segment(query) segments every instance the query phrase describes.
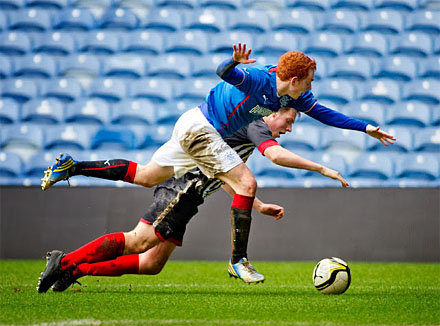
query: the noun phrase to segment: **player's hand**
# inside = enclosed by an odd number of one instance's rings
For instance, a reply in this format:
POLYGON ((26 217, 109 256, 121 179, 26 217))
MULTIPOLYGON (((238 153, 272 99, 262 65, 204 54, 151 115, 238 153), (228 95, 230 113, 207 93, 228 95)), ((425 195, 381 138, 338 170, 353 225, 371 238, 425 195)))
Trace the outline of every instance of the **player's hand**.
POLYGON ((246 49, 246 45, 247 44, 238 42, 238 45, 233 44, 233 53, 232 57, 233 61, 238 62, 242 64, 247 64, 256 62, 256 60, 254 59, 249 59, 249 57, 251 53, 251 49, 250 48, 247 52, 246 49))
POLYGON ((366 128, 366 133, 371 136, 378 139, 382 144, 386 146, 389 144, 393 144, 396 139, 395 137, 388 133, 387 133, 380 129, 380 127, 375 127, 369 124, 368 124, 366 128))
POLYGON ((284 215, 284 208, 281 206, 274 204, 266 204, 264 202, 258 210, 260 213, 266 215, 271 216, 275 218, 275 220, 277 220, 281 219, 284 215))
POLYGON ((321 172, 322 175, 333 179, 336 180, 340 181, 342 186, 346 189, 349 185, 347 181, 342 177, 338 171, 330 169, 331 168, 324 167, 322 171, 321 172))

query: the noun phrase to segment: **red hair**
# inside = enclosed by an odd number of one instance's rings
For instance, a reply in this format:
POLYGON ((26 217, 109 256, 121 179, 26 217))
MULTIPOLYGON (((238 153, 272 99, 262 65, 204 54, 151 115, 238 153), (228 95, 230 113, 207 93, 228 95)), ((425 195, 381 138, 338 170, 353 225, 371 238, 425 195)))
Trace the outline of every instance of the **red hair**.
POLYGON ((310 69, 316 70, 316 62, 308 56, 303 53, 299 51, 290 51, 285 53, 280 57, 277 68, 277 74, 278 78, 282 81, 286 81, 296 76, 300 80, 307 77, 310 69))

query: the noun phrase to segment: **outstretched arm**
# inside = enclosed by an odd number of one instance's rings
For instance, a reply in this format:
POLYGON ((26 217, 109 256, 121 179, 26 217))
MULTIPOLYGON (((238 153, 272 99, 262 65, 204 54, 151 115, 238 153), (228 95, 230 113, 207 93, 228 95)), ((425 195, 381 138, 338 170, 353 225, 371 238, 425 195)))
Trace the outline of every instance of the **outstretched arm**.
POLYGON ((237 47, 234 43, 233 48, 233 53, 232 58, 228 58, 219 65, 216 72, 218 76, 227 82, 233 85, 237 85, 241 83, 244 77, 244 73, 241 69, 237 69, 236 66, 241 63, 242 64, 246 64, 253 63, 257 60, 249 58, 252 49, 246 50, 246 44, 244 43, 242 44, 239 42, 237 47))

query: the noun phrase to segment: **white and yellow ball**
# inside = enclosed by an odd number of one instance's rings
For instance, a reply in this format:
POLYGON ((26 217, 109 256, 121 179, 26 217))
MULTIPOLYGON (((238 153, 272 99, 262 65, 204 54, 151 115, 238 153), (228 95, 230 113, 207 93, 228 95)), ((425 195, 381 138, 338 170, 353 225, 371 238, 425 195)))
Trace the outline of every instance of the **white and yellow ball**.
POLYGON ((316 266, 313 271, 313 282, 316 289, 320 292, 324 294, 342 294, 349 288, 351 280, 351 273, 349 268, 346 262, 339 258, 334 257, 322 259, 316 266))

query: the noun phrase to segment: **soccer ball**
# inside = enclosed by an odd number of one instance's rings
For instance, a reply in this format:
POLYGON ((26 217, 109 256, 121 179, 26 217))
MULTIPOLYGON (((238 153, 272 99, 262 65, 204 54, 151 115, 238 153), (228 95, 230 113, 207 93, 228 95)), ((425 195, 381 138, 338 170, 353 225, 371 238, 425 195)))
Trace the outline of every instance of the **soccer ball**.
POLYGON ((313 271, 313 282, 316 289, 320 292, 324 294, 342 294, 349 288, 351 280, 351 273, 349 268, 346 262, 341 259, 335 257, 322 259, 316 266, 313 271))

